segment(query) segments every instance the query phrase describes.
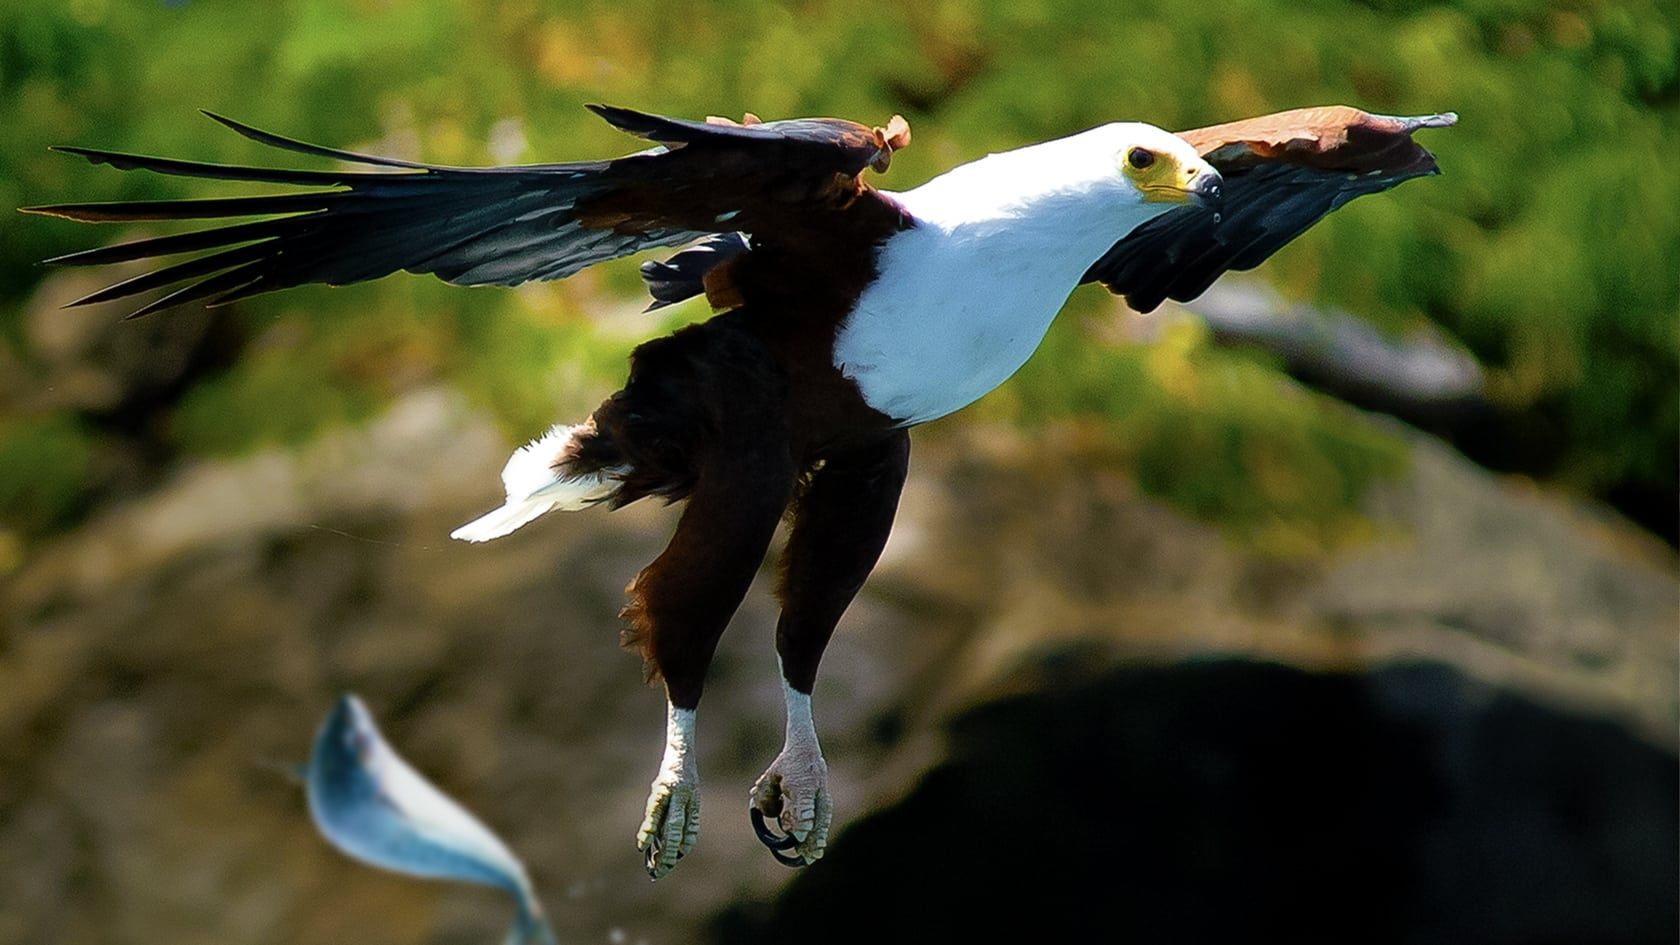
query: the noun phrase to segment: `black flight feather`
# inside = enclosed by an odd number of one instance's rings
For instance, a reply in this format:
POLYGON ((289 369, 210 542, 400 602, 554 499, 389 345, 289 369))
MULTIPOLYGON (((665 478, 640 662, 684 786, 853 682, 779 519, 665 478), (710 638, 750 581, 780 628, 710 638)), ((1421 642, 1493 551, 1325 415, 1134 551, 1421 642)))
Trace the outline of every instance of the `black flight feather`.
POLYGON ((837 214, 880 211, 877 202, 813 197, 804 203, 788 194, 834 195, 835 174, 858 174, 879 152, 879 131, 838 119, 802 119, 742 126, 684 121, 598 105, 595 112, 624 130, 675 146, 706 143, 700 150, 658 148, 616 160, 483 168, 447 167, 328 148, 264 131, 206 112, 218 124, 267 147, 344 163, 332 170, 303 170, 209 163, 78 147, 57 149, 114 168, 210 179, 312 188, 303 192, 222 198, 63 204, 26 210, 90 223, 253 218, 190 232, 149 237, 54 257, 55 265, 96 265, 208 252, 96 291, 75 304, 92 304, 186 282, 138 311, 136 316, 208 297, 214 305, 306 283, 348 284, 403 271, 430 273, 458 285, 498 284, 563 278, 595 263, 655 247, 681 245, 715 232, 756 225, 779 234, 830 233, 837 214), (755 217, 755 200, 774 200, 755 217))

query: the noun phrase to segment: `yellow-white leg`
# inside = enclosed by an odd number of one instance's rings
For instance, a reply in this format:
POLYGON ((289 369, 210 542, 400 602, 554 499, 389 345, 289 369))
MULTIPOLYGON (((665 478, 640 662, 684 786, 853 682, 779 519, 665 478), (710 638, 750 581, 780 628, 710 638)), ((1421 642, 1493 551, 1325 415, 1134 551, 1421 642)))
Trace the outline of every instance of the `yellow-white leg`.
POLYGON ((698 770, 694 747, 695 727, 695 710, 679 708, 668 702, 666 749, 659 773, 652 783, 644 820, 637 834, 637 848, 642 852, 649 876, 656 880, 668 873, 682 857, 692 850, 698 838, 700 806, 698 770))
POLYGON ((828 788, 827 770, 815 729, 809 694, 798 691, 784 681, 786 708, 786 733, 783 751, 756 782, 749 797, 756 832, 778 861, 790 866, 807 866, 824 856, 832 817, 832 802, 828 788), (780 836, 763 824, 763 818, 771 817, 781 830, 780 836))

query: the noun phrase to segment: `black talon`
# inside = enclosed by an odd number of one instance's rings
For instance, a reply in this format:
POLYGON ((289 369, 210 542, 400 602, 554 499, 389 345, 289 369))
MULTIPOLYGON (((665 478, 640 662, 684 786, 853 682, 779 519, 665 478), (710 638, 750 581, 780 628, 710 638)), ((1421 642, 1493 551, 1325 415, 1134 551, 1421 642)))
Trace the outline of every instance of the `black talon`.
POLYGON ((783 852, 798 846, 799 840, 792 834, 780 835, 774 832, 768 825, 764 814, 755 807, 750 807, 749 812, 755 833, 762 844, 766 846, 774 859, 780 864, 793 868, 800 868, 808 865, 804 858, 798 855, 791 856, 783 852))
POLYGON ((801 857, 797 856, 790 856, 777 849, 772 848, 770 852, 772 856, 779 864, 793 868, 801 868, 809 864, 801 857))
MULTIPOLYGON (((662 842, 656 837, 643 852, 644 856, 644 867, 651 877, 657 879, 656 872, 657 860, 662 850, 662 842)), ((674 861, 679 861, 685 857, 685 851, 679 849, 674 861)))
MULTIPOLYGON (((768 826, 764 814, 755 807, 750 807, 749 812, 753 828, 760 842, 774 854, 798 846, 799 840, 791 834, 782 835, 776 833, 768 826)), ((787 865, 804 865, 801 860, 787 865)), ((788 864, 781 856, 777 855, 778 861, 788 864)))

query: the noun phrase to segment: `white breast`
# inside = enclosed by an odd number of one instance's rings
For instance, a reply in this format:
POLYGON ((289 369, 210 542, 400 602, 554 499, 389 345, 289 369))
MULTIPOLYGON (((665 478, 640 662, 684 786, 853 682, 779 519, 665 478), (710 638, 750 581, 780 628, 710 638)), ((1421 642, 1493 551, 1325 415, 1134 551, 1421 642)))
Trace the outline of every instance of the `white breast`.
POLYGON ((936 226, 923 225, 894 236, 883 248, 878 261, 879 277, 863 294, 838 334, 833 357, 838 368, 858 385, 867 404, 907 425, 930 421, 964 407, 1005 381, 1031 356, 1083 271, 1083 265, 1054 266, 1011 249, 1004 241, 969 241, 936 226))

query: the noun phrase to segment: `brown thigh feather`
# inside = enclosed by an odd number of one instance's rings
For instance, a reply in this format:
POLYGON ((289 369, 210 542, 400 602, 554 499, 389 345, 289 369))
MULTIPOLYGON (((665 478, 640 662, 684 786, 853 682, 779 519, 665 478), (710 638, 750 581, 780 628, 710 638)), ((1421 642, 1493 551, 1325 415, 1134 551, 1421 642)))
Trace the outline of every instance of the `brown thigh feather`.
POLYGON ((908 467, 909 435, 898 429, 873 444, 829 457, 811 475, 794 508, 779 591, 783 606, 775 637, 785 679, 796 691, 810 693, 821 656, 840 618, 875 565, 890 532, 908 467))
POLYGON ((670 544, 628 587, 623 643, 641 651, 651 678, 663 677, 671 702, 685 709, 697 705, 716 643, 753 580, 791 495, 797 475, 786 424, 785 382, 773 355, 756 338, 716 320, 644 346, 636 352, 630 384, 595 413, 597 424, 610 438, 607 445, 630 467, 625 476, 629 500, 650 493, 688 499, 670 544))

